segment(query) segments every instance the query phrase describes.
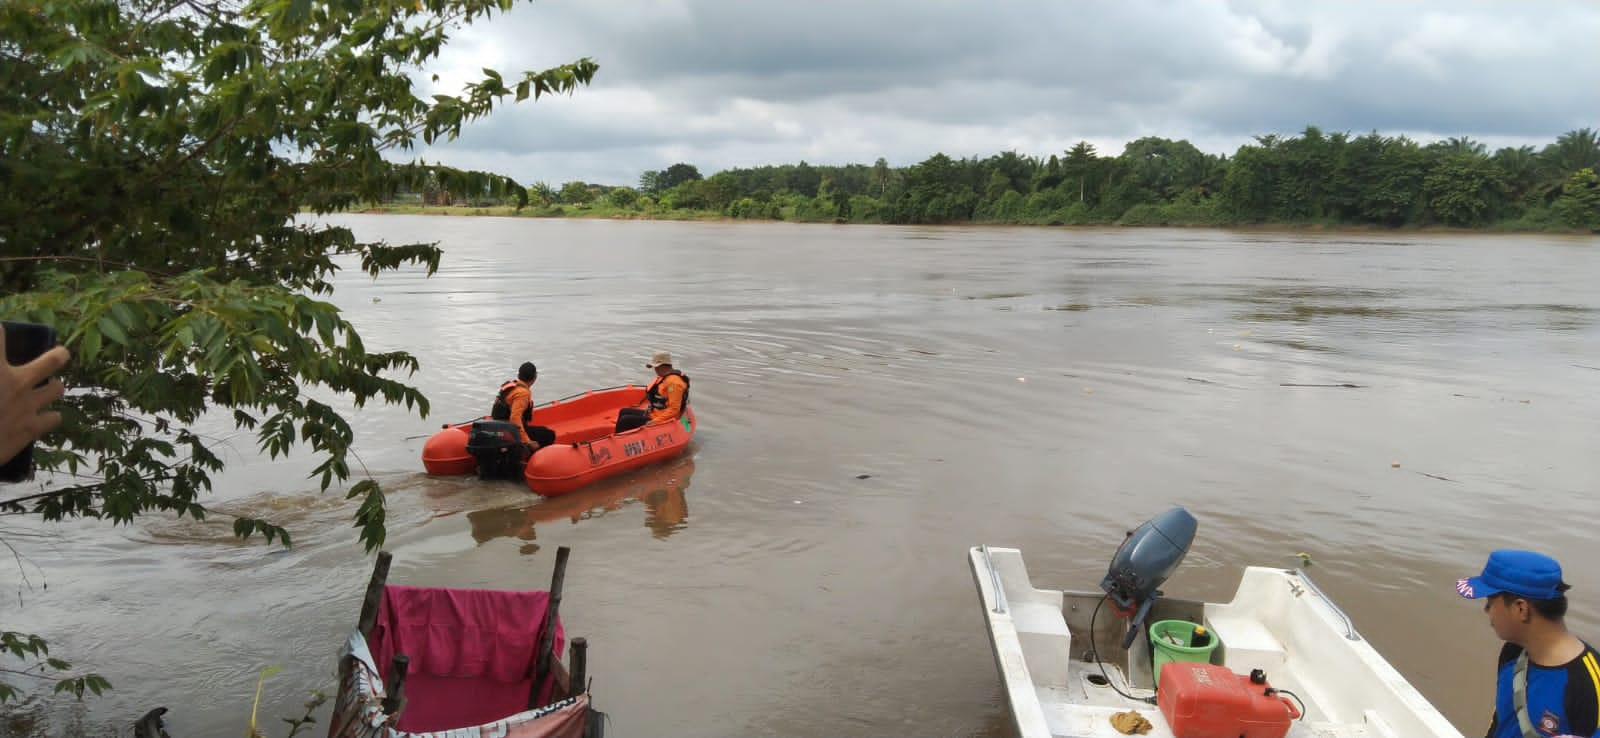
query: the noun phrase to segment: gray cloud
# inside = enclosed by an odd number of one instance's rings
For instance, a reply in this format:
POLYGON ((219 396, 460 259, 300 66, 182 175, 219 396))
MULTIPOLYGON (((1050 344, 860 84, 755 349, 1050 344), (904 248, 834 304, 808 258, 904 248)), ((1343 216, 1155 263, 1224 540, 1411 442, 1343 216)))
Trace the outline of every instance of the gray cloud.
POLYGON ((1188 139, 1207 151, 1228 154, 1258 133, 1294 134, 1310 124, 1328 131, 1403 133, 1425 140, 1466 135, 1497 145, 1544 144, 1568 129, 1600 126, 1600 56, 1591 50, 1600 33, 1600 5, 1585 0, 1509 3, 1492 0, 1325 0, 1123 0, 1114 3, 1007 0, 816 0, 803 4, 743 0, 552 0, 522 6, 486 24, 461 30, 437 69, 451 92, 485 65, 510 73, 592 56, 602 67, 593 85, 574 94, 510 107, 471 127, 459 140, 419 152, 431 160, 500 171, 525 181, 633 183, 641 171, 688 160, 706 173, 734 166, 793 163, 868 163, 880 156, 905 166, 940 150, 955 156, 984 156, 1008 149, 1038 155, 1057 153, 1082 138, 1109 155, 1144 134, 1188 139))

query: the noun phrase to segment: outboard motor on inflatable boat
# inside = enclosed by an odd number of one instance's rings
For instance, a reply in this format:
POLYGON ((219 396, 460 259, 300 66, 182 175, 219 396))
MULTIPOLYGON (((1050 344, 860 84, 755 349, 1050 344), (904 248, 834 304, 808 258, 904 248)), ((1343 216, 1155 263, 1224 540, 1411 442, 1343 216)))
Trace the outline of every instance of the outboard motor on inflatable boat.
POLYGON ((527 452, 515 425, 509 422, 489 420, 474 421, 469 433, 466 449, 478 462, 478 474, 480 479, 521 479, 527 458, 527 452))
POLYGON ((1122 646, 1127 649, 1140 631, 1152 605, 1162 594, 1157 588, 1176 570, 1188 552, 1197 531, 1197 520, 1182 507, 1175 507, 1147 521, 1129 534, 1118 549, 1100 586, 1109 595, 1116 610, 1124 616, 1132 615, 1129 629, 1122 646))

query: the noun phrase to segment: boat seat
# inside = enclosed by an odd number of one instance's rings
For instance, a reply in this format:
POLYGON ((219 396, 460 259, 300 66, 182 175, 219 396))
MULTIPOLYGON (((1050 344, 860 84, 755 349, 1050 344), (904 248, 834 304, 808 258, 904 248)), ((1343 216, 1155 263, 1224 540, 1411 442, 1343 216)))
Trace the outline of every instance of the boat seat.
POLYGON ((1287 663, 1287 652, 1279 640, 1257 620, 1227 615, 1214 615, 1206 617, 1206 623, 1221 642, 1224 665, 1237 673, 1248 673, 1253 669, 1263 669, 1269 676, 1284 669, 1287 663))
POLYGON ((1012 604, 1011 615, 1030 675, 1036 685, 1063 687, 1067 685, 1070 657, 1071 635, 1060 608, 1048 602, 1023 602, 1012 604))

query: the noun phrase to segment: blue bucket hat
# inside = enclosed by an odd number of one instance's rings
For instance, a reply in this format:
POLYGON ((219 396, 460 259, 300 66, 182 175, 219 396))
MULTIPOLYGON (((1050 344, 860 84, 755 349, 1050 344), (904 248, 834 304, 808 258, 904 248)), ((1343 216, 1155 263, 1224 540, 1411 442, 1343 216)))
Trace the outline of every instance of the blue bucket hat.
POLYGON ((1530 599, 1556 599, 1563 594, 1561 565, 1554 559, 1538 552, 1519 550, 1496 550, 1491 553, 1481 574, 1458 580, 1455 588, 1462 597, 1473 599, 1486 597, 1504 592, 1530 599))

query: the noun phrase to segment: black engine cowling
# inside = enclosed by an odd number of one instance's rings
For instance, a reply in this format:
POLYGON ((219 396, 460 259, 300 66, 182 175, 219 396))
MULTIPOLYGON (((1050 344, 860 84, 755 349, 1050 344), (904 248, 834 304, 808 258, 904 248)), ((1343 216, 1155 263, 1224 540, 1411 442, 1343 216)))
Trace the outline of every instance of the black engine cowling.
POLYGON ((528 448, 522 442, 516 426, 508 421, 480 420, 474 422, 469 432, 466 449, 477 461, 479 479, 521 479, 528 456, 528 448))

